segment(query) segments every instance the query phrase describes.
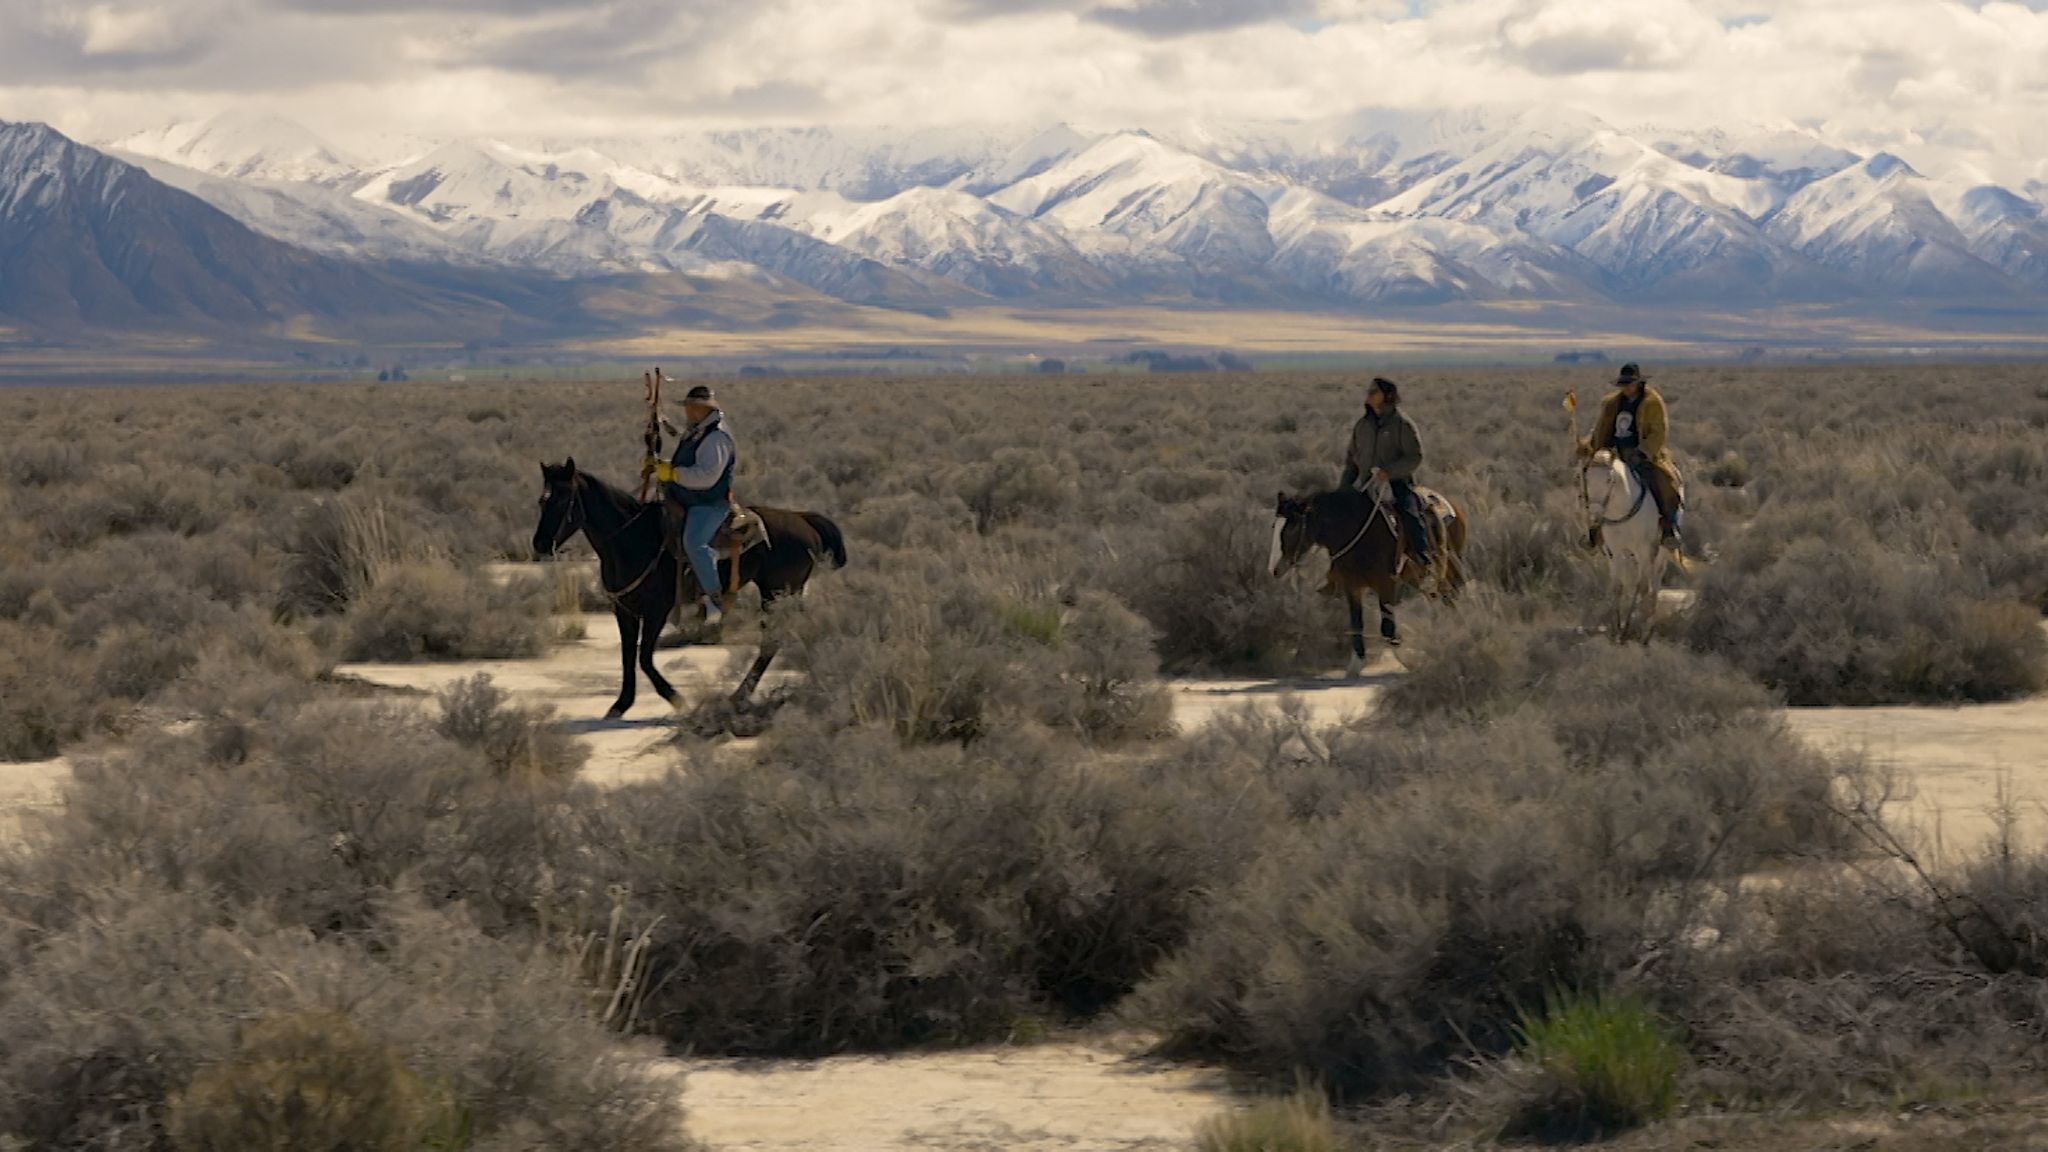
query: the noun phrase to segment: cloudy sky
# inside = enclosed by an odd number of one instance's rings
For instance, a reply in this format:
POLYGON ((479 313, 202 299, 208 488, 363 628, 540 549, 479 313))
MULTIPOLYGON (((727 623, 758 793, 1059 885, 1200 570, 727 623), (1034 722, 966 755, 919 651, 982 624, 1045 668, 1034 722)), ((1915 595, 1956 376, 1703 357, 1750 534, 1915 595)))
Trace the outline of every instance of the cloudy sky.
POLYGON ((91 138, 230 107, 280 112, 346 143, 373 134, 612 134, 760 124, 912 125, 1066 120, 1091 126, 1316 118, 1363 106, 1429 109, 1474 104, 1558 103, 1629 124, 1650 121, 1681 127, 1801 124, 1857 148, 1894 147, 1916 162, 2015 182, 2048 177, 2048 0, 1976 3, 1953 0, 0 0, 0 118, 39 118, 91 138))

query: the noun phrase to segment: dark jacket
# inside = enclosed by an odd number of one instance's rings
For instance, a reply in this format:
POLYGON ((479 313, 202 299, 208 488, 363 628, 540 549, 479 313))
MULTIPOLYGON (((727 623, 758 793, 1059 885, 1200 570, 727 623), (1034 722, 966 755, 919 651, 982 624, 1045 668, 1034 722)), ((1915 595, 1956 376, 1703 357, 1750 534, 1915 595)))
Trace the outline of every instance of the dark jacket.
POLYGON ((1380 415, 1368 410, 1354 427, 1346 457, 1342 487, 1354 487, 1375 469, 1384 469, 1391 479, 1406 482, 1412 480, 1424 457, 1420 436, 1413 423, 1402 414, 1398 405, 1391 405, 1380 415))

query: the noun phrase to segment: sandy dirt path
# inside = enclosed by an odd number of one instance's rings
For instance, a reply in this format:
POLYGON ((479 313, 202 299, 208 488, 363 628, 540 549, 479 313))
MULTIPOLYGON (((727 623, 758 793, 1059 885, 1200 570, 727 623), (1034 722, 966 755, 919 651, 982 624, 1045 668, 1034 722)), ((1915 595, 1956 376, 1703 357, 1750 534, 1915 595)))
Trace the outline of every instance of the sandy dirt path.
POLYGON ((1795 732, 1820 747, 1867 755, 1876 765, 1892 767, 1908 790, 1901 800, 1922 832, 1946 855, 1964 854, 1988 842, 1998 829, 1993 811, 2004 788, 2014 807, 2024 847, 2048 849, 2048 697, 2011 703, 1947 708, 1915 707, 1788 709, 1786 718, 1795 732))
POLYGON ((1201 1120, 1229 1108, 1234 1101, 1220 1073, 1145 1060, 1135 1039, 1099 1039, 1007 1048, 877 1057, 847 1057, 805 1062, 675 1061, 686 1074, 685 1099, 691 1133, 719 1150, 816 1150, 820 1152, 878 1152, 901 1149, 941 1149, 953 1152, 1121 1152, 1187 1149, 1201 1120))

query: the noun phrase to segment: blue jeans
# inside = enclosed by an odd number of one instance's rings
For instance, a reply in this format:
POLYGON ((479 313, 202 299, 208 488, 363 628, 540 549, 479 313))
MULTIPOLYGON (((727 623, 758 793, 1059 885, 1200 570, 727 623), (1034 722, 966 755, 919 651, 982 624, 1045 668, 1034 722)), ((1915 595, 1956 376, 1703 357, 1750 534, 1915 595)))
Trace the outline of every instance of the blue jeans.
POLYGON ((689 507, 683 534, 684 550, 701 591, 706 595, 721 598, 724 590, 718 574, 717 557, 712 545, 713 537, 728 517, 729 509, 721 504, 689 507))
POLYGON ((1426 564, 1430 563, 1431 542, 1419 496, 1415 492, 1411 481, 1393 480, 1391 486, 1395 507, 1410 542, 1416 562, 1426 564))

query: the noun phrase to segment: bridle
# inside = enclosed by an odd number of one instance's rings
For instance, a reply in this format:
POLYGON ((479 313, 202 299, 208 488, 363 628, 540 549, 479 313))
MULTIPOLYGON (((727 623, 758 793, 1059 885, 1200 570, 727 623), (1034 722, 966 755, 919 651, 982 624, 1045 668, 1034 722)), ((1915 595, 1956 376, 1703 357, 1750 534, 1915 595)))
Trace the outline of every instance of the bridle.
POLYGON ((1649 494, 1648 483, 1637 483, 1638 490, 1628 512, 1619 518, 1607 516, 1606 507, 1611 501, 1616 468, 1627 469, 1627 465, 1616 458, 1611 457, 1606 472, 1608 481, 1597 509, 1591 500, 1587 476, 1593 464, 1590 458, 1580 469, 1580 482, 1582 505, 1590 519, 1598 526, 1613 526, 1629 522, 1640 512, 1649 494))
MULTIPOLYGON (((564 544, 578 532, 586 529, 587 522, 582 503, 586 490, 580 472, 570 478, 569 509, 564 515, 550 549, 550 558, 558 558, 564 544)), ((653 558, 645 569, 623 588, 615 590, 605 586, 601 575, 599 581, 600 589, 616 607, 624 608, 623 600, 641 587, 658 566, 666 553, 658 548, 653 558)), ((615 530, 601 535, 592 532, 593 550, 599 550, 626 532, 652 509, 658 508, 658 503, 643 502, 640 508, 615 530)), ((554 496, 552 489, 540 499, 544 508, 554 496)))

